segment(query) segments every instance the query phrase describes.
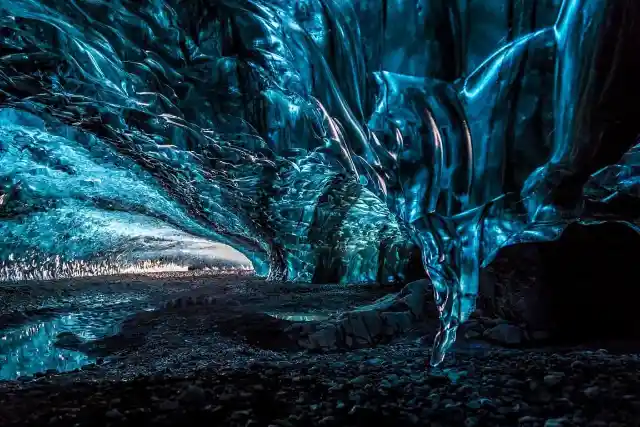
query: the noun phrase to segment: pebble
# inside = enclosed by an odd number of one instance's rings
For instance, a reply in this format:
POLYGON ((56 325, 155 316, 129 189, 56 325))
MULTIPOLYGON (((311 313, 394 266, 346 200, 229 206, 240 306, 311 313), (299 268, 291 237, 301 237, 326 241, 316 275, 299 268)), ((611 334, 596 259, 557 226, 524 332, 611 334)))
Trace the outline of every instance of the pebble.
POLYGON ((164 400, 166 401, 162 401, 158 406, 158 409, 162 411, 172 411, 178 409, 180 406, 178 402, 177 401, 169 400, 164 400))
MULTIPOLYGON (((442 368, 429 372, 425 370, 430 348, 412 339, 380 345, 375 348, 338 352, 284 352, 258 349, 204 330, 192 331, 181 325, 180 333, 160 330, 147 346, 125 354, 117 361, 73 373, 58 373, 36 379, 28 377, 21 382, 0 383, 0 423, 7 427, 27 425, 86 425, 102 413, 112 427, 127 425, 199 425, 204 413, 208 425, 257 427, 267 425, 275 427, 365 425, 420 425, 428 421, 434 426, 495 427, 561 427, 566 425, 614 427, 631 426, 640 413, 640 398, 637 393, 640 358, 633 354, 615 355, 604 352, 520 351, 489 346, 448 357, 442 368), (159 342, 171 341, 171 333, 179 338, 168 352, 159 342), (100 380, 109 374, 108 381, 100 380)), ((498 331, 513 330, 508 323, 492 322, 490 327, 498 331)), ((185 318, 174 317, 171 322, 181 323, 185 318)))
POLYGON ((476 417, 467 417, 465 420, 465 427, 476 427, 479 423, 479 419, 476 417))
POLYGON ((368 380, 366 376, 362 375, 350 380, 351 384, 365 384, 368 380))
POLYGON ((512 345, 518 344, 522 342, 523 338, 523 334, 521 329, 515 325, 505 324, 500 324, 498 325, 486 330, 483 335, 488 338, 494 341, 505 344, 512 345))
POLYGON ((323 418, 319 421, 320 426, 321 425, 324 425, 329 424, 335 421, 335 417, 331 416, 327 416, 323 418))
POLYGON ((578 360, 571 362, 570 368, 573 370, 575 370, 583 368, 585 366, 584 362, 578 360))
POLYGON ((593 398, 597 397, 600 393, 600 388, 597 386, 593 386, 589 387, 584 390, 584 394, 589 398, 593 398))
POLYGON ((547 419, 544 425, 544 427, 561 427, 570 424, 569 420, 565 417, 561 417, 563 418, 547 419))
POLYGON ((189 385, 186 390, 183 391, 179 398, 179 400, 183 402, 195 404, 197 403, 201 403, 205 401, 205 393, 203 389, 197 386, 193 385, 189 385))
POLYGON ((540 421, 540 419, 539 418, 527 415, 527 416, 520 417, 518 420, 519 424, 534 423, 536 423, 540 421))
POLYGON ((124 418, 124 415, 117 409, 112 409, 108 411, 105 414, 106 417, 112 419, 120 419, 124 418))
POLYGON ((554 374, 545 375, 543 380, 545 385, 549 386, 550 387, 554 386, 558 384, 563 380, 564 376, 564 374, 558 373, 552 373, 554 374))

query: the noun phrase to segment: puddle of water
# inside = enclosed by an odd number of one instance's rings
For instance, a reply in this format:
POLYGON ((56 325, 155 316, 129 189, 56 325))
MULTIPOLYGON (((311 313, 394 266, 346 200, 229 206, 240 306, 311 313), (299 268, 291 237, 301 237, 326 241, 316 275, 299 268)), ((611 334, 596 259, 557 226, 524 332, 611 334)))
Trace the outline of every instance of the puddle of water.
POLYGON ((272 317, 279 319, 295 322, 304 322, 321 321, 329 319, 330 316, 322 314, 298 313, 282 313, 268 312, 264 313, 272 317))
POLYGON ((63 316, 58 318, 24 326, 7 331, 0 335, 0 380, 12 380, 22 376, 29 376, 52 369, 60 371, 70 371, 94 362, 94 360, 83 353, 59 348, 54 345, 58 333, 70 331, 75 322, 72 316, 63 316))
POLYGON ((148 309, 130 304, 131 300, 120 300, 115 303, 107 304, 93 300, 89 308, 79 312, 72 313, 6 330, 0 332, 0 380, 13 380, 23 376, 29 376, 52 369, 62 372, 74 370, 95 362, 95 359, 81 352, 59 348, 54 345, 59 334, 65 332, 71 332, 83 340, 93 340, 117 333, 118 324, 128 316, 139 310, 148 309))

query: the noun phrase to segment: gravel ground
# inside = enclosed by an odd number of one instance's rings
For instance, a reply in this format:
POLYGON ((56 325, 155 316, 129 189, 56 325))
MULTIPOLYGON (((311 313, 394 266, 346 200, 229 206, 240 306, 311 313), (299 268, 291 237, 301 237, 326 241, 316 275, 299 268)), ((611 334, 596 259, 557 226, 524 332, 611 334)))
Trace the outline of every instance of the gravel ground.
POLYGON ((442 369, 430 373, 425 369, 430 349, 417 337, 426 331, 409 331, 406 337, 387 345, 344 352, 310 352, 291 347, 281 332, 292 322, 263 315, 261 311, 274 309, 315 311, 346 309, 378 297, 384 290, 346 289, 328 286, 284 292, 276 285, 266 285, 258 279, 246 276, 161 275, 150 277, 93 278, 56 284, 23 284, 28 299, 16 297, 13 302, 22 310, 41 309, 45 300, 51 308, 56 300, 77 301, 94 292, 141 292, 166 309, 136 315, 125 322, 119 335, 95 342, 91 350, 105 353, 98 363, 70 373, 51 372, 34 377, 0 383, 0 426, 194 425, 281 426, 429 425, 434 426, 640 426, 640 358, 637 353, 573 348, 509 349, 462 338, 442 369), (217 305, 166 304, 171 301, 212 297, 217 305))

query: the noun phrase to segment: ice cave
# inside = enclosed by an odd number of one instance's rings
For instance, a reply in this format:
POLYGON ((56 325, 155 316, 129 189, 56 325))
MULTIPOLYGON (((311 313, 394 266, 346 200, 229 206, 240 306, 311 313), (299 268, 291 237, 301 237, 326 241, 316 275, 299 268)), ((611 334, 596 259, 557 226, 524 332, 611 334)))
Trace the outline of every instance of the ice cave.
POLYGON ((425 425, 430 426, 640 426, 640 322, 635 315, 640 292, 636 261, 640 243, 640 2, 623 0, 0 0, 0 426, 188 425, 287 426, 425 425))

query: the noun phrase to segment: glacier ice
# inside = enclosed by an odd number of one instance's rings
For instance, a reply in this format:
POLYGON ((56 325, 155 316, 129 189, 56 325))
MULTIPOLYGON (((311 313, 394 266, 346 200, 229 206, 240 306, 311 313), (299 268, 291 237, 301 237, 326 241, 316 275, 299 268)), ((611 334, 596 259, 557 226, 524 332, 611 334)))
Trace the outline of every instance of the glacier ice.
POLYGON ((5 278, 21 268, 47 269, 62 262, 123 262, 206 249, 208 244, 228 245, 250 260, 256 272, 271 279, 316 282, 404 282, 429 276, 442 321, 430 363, 438 365, 455 338, 456 328, 474 308, 479 269, 501 246, 520 241, 553 239, 570 221, 629 220, 599 208, 613 198, 637 196, 637 147, 616 163, 635 142, 636 134, 607 133, 622 92, 618 68, 629 65, 630 42, 619 42, 615 50, 604 45, 632 34, 633 1, 591 0, 533 1, 402 0, 384 1, 298 0, 204 1, 156 0, 63 1, 5 0, 0 3, 0 253, 5 278))

